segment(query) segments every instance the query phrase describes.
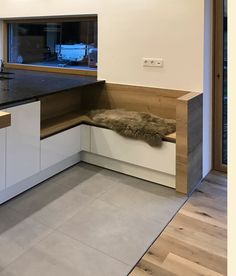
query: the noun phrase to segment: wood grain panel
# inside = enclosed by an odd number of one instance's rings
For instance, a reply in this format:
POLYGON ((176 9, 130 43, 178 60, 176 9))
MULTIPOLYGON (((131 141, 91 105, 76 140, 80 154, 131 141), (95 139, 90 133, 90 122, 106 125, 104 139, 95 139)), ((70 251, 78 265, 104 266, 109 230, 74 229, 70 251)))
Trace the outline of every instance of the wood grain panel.
POLYGON ((202 110, 202 94, 196 93, 189 93, 177 99, 176 112, 176 190, 179 192, 188 194, 192 192, 198 183, 199 184, 202 178, 202 110))
POLYGON ((162 233, 153 244, 137 265, 129 275, 132 276, 146 276, 173 275, 178 276, 189 275, 227 275, 227 214, 226 209, 227 189, 226 176, 222 174, 220 175, 212 172, 205 180, 197 190, 193 194, 162 233))
POLYGON ((218 276, 222 275, 196 263, 190 261, 186 259, 172 253, 169 253, 163 264, 163 266, 168 267, 169 270, 171 270, 175 271, 175 274, 193 276, 200 275, 198 276, 205 275, 212 275, 218 276))
POLYGON ((54 95, 43 97, 41 100, 41 138, 44 138, 89 120, 83 118, 85 112, 94 109, 115 109, 117 108, 142 112, 148 112, 166 118, 176 119, 177 125, 177 129, 176 134, 172 134, 166 137, 165 140, 177 143, 176 164, 176 188, 178 192, 187 194, 191 193, 202 177, 202 94, 164 89, 115 84, 106 84, 102 83, 92 87, 85 87, 64 92, 54 95))
POLYGON ((65 114, 72 112, 77 112, 80 110, 80 106, 81 98, 80 91, 84 89, 83 88, 79 89, 73 89, 69 91, 54 94, 40 98, 41 106, 41 121, 43 121, 57 117, 63 116, 65 114))
POLYGON ((176 104, 178 98, 184 95, 189 92, 156 88, 152 88, 136 86, 115 84, 109 84, 109 83, 99 90, 95 91, 90 91, 90 93, 83 93, 82 104, 88 109, 95 109, 99 108, 112 109, 118 108, 128 110, 143 112, 149 112, 156 115, 166 118, 176 119, 176 104))
POLYGON ((79 111, 77 112, 73 112, 65 114, 64 115, 55 117, 51 119, 44 120, 41 124, 41 140, 50 136, 66 130, 73 127, 84 123, 85 124, 92 124, 92 122, 89 118, 88 116, 84 115, 79 111))
POLYGON ((224 63, 224 5, 223 0, 214 0, 213 3, 213 24, 213 35, 214 47, 213 51, 214 55, 213 62, 213 75, 214 73, 213 80, 213 140, 213 163, 214 169, 225 172, 227 172, 227 165, 222 163, 223 138, 223 104, 222 104, 224 97, 224 63))
POLYGON ((6 112, 0 111, 0 129, 3 128, 7 127, 11 125, 11 114, 6 112))
POLYGON ((164 138, 164 141, 172 142, 175 143, 176 141, 176 132, 172 133, 168 135, 167 134, 164 138))
POLYGON ((103 91, 104 83, 97 83, 94 85, 90 85, 65 91, 47 96, 42 97, 40 98, 41 104, 41 120, 43 121, 54 118, 60 117, 66 114, 75 113, 80 113, 78 114, 84 113, 84 111, 88 109, 88 105, 81 101, 85 94, 89 96, 88 102, 94 101, 96 96, 103 91))
POLYGON ((14 69, 26 70, 44 72, 48 72, 66 74, 70 74, 85 76, 97 76, 97 71, 95 70, 89 70, 75 69, 65 68, 59 67, 61 68, 55 67, 40 66, 34 65, 26 64, 8 63, 6 63, 4 64, 5 68, 14 69))
MULTIPOLYGON (((161 89, 132 86, 112 84, 105 84, 101 83, 96 85, 96 87, 85 87, 48 96, 41 98, 41 138, 44 138, 84 122, 90 123, 88 117, 84 117, 85 112, 94 109, 101 109, 122 108, 128 110, 132 110, 144 112, 149 112, 164 117, 175 119, 175 111, 177 99, 178 97, 186 94, 188 92, 161 89)), ((175 143, 176 139, 176 135, 175 133, 167 135, 164 140, 175 143)))

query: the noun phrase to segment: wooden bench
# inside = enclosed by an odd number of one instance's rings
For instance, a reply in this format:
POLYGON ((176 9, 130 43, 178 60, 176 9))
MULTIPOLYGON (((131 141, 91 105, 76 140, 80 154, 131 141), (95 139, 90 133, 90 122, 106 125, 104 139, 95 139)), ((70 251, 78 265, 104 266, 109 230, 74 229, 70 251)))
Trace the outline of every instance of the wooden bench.
POLYGON ((111 130, 103 129, 88 125, 89 126, 83 128, 85 139, 89 139, 89 145, 87 144, 81 155, 84 161, 132 175, 175 188, 179 192, 187 194, 191 193, 195 186, 201 181, 202 175, 202 94, 185 91, 178 91, 153 88, 111 84, 100 85, 96 90, 87 87, 77 90, 66 91, 62 93, 41 98, 41 138, 46 144, 46 139, 53 139, 51 137, 68 130, 79 125, 84 125, 87 119, 84 115, 87 111, 94 109, 112 109, 119 108, 136 111, 149 112, 164 118, 176 119, 177 125, 177 132, 165 137, 162 148, 158 149, 153 148, 143 142, 125 138, 120 136, 111 130))
POLYGON ((0 111, 0 129, 3 128, 5 128, 11 125, 11 115, 9 113, 2 111, 0 111))

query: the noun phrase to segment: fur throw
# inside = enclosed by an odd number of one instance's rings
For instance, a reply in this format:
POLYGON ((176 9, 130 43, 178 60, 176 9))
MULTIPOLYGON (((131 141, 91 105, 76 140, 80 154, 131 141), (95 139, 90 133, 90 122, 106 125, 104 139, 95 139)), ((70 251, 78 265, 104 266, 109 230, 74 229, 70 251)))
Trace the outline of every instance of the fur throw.
POLYGON ((162 140, 164 136, 169 134, 175 132, 176 128, 176 121, 174 120, 161 118, 152 114, 143 112, 127 111, 119 109, 114 109, 112 110, 96 110, 90 111, 87 115, 95 125, 101 126, 115 131, 119 134, 125 137, 129 138, 133 138, 138 140, 142 140, 146 142, 151 146, 156 147, 161 145, 162 140))

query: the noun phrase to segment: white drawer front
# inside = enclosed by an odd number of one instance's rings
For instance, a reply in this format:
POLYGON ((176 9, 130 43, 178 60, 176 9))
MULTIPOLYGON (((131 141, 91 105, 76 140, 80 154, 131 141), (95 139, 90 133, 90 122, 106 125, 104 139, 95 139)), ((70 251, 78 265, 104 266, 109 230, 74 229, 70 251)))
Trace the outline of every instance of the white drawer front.
POLYGON ((78 126, 73 128, 52 136, 41 141, 41 171, 71 156, 80 152, 80 126, 78 126))
POLYGON ((40 170, 40 102, 38 101, 32 103, 24 104, 14 107, 7 109, 7 112, 11 113, 11 126, 6 129, 6 186, 9 187, 39 172, 40 170))
POLYGON ((91 143, 90 139, 91 141, 90 135, 91 137, 91 126, 83 124, 80 126, 81 132, 81 151, 85 151, 90 152, 91 143))
POLYGON ((160 148, 155 148, 150 146, 144 142, 126 138, 119 135, 113 131, 101 128, 91 127, 91 152, 100 155, 126 162, 147 168, 162 172, 173 175, 177 174, 176 173, 176 146, 174 143, 164 142, 160 148))

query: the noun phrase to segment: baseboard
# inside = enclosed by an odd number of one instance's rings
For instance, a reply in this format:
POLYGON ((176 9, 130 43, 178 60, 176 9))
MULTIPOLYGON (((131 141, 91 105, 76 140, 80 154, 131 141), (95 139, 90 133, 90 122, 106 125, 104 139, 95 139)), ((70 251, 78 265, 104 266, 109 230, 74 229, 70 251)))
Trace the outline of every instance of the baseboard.
POLYGON ((80 162, 80 154, 78 153, 52 166, 51 167, 41 171, 33 176, 26 179, 12 186, 1 192, 0 193, 0 204, 1 204, 16 196, 33 187, 51 177, 74 165, 79 162, 80 162))
POLYGON ((90 153, 83 151, 82 152, 74 155, 46 169, 41 171, 33 176, 26 179, 8 188, 0 193, 0 204, 1 204, 20 194, 33 187, 37 185, 51 177, 76 164, 81 161, 102 167, 108 169, 149 181, 169 187, 175 188, 175 176, 161 172, 156 171, 113 159, 90 153))
POLYGON ((139 178, 163 185, 168 187, 175 188, 175 179, 176 179, 174 175, 167 174, 162 172, 156 171, 138 166, 124 162, 105 157, 87 152, 83 151, 81 153, 81 161, 102 167, 112 170, 139 178))

